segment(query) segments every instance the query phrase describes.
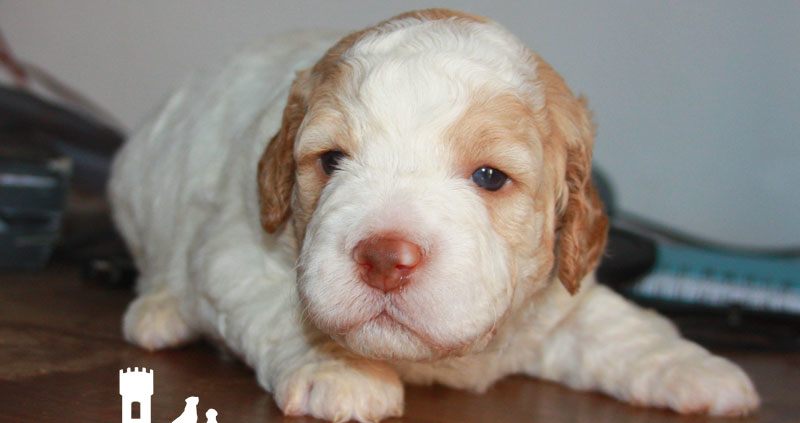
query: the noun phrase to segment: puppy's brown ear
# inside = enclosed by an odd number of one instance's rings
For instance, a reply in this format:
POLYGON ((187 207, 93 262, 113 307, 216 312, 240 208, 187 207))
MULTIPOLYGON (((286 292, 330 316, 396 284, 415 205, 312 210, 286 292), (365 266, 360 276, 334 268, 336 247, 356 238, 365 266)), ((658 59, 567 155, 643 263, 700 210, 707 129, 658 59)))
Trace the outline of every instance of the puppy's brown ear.
POLYGON ((608 219, 604 212, 598 193, 591 180, 591 163, 594 132, 586 102, 583 97, 576 98, 559 75, 545 61, 537 60, 537 72, 546 91, 546 106, 552 141, 560 145, 559 150, 565 153, 564 181, 558 183, 562 187, 557 200, 558 221, 556 254, 558 267, 557 274, 562 284, 572 295, 578 291, 582 279, 595 268, 605 248, 608 228, 608 219))
POLYGON ((281 127, 277 134, 272 138, 261 157, 258 166, 258 183, 261 225, 266 232, 273 233, 289 218, 291 197, 294 184, 295 163, 293 155, 295 138, 301 123, 306 114, 310 92, 309 71, 298 72, 297 77, 291 88, 288 100, 283 114, 281 127))
POLYGON ((591 152, 584 148, 577 147, 567 149, 566 182, 568 188, 566 207, 561 217, 557 251, 558 277, 567 290, 574 295, 578 290, 582 279, 597 265, 606 245, 608 226, 608 219, 604 212, 598 193, 591 181, 591 152))

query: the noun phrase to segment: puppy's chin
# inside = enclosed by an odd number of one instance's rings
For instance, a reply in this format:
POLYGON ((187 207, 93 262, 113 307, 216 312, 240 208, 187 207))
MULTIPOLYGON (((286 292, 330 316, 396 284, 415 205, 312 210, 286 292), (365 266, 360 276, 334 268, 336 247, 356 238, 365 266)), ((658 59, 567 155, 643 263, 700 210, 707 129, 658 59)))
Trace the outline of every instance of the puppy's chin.
POLYGON ((491 338, 491 334, 486 334, 470 341, 455 345, 441 345, 432 340, 424 339, 413 331, 384 314, 378 316, 352 328, 344 334, 332 336, 336 341, 351 351, 363 356, 380 360, 409 361, 431 361, 447 357, 462 355, 482 349, 491 338))

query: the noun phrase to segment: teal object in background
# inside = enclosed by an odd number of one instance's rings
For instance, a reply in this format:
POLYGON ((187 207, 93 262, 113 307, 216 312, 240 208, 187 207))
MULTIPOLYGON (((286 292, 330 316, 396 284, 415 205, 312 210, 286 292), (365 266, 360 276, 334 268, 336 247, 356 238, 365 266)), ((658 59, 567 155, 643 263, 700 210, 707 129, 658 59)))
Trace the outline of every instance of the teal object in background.
POLYGON ((800 261, 794 258, 742 255, 663 243, 658 245, 657 260, 652 272, 630 288, 631 295, 654 300, 718 307, 735 306, 751 310, 800 315, 800 261))

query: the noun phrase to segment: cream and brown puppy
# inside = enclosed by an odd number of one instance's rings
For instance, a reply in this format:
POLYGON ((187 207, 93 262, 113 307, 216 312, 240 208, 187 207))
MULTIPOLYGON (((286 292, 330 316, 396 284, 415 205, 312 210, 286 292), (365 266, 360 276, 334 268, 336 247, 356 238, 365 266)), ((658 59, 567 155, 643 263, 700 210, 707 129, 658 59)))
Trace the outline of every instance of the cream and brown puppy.
POLYGON ((520 373, 558 381, 577 389, 595 389, 636 404, 669 407, 680 412, 743 416, 758 407, 759 399, 748 377, 735 365, 686 340, 662 317, 636 307, 594 281, 593 271, 605 245, 607 221, 589 178, 593 133, 585 101, 576 98, 550 66, 499 25, 482 18, 444 10, 408 13, 338 40, 330 35, 295 33, 246 51, 216 75, 191 78, 125 146, 114 164, 111 192, 115 218, 139 266, 138 296, 124 317, 126 339, 149 350, 176 346, 202 335, 222 342, 255 369, 258 379, 287 415, 309 415, 332 420, 374 421, 403 413, 403 382, 432 383, 480 391, 507 374, 520 373))

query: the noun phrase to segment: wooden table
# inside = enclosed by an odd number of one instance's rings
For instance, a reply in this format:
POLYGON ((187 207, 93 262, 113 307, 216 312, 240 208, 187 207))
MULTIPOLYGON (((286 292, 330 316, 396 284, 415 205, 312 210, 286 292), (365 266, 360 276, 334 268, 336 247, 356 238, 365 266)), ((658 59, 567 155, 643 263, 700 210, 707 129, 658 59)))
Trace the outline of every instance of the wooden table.
MULTIPOLYGON (((184 399, 193 395, 199 397, 199 422, 204 423, 207 408, 217 409, 219 423, 250 422, 306 422, 315 419, 283 417, 270 396, 258 386, 251 371, 241 363, 221 356, 211 347, 202 343, 177 350, 149 353, 128 345, 121 339, 120 318, 125 306, 132 298, 131 291, 88 285, 82 282, 75 266, 53 265, 38 273, 0 273, 0 422, 107 423, 121 421, 121 398, 119 394, 119 369, 136 366, 154 369, 155 393, 152 399, 152 423, 170 423, 183 412, 184 399)), ((680 416, 668 411, 632 407, 596 393, 576 392, 555 384, 522 377, 506 378, 481 396, 436 386, 407 388, 405 418, 386 421, 429 422, 649 422, 800 422, 800 353, 718 351, 742 365, 754 379, 763 400, 763 407, 756 415, 743 419, 711 419, 701 416, 680 416)))

